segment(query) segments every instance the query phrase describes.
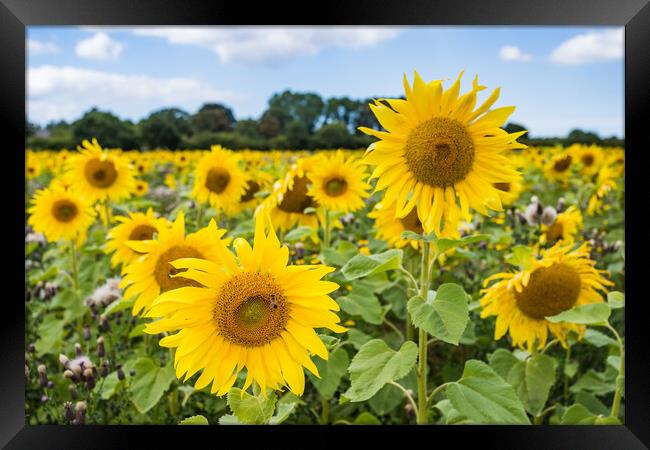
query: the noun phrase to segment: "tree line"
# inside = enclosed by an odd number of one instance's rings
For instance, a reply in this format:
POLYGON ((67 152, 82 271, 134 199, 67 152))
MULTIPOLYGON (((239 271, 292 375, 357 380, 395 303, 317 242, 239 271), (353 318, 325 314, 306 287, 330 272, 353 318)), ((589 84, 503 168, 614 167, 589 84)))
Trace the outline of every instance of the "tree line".
MULTIPOLYGON (((353 99, 346 97, 333 97, 325 99, 315 93, 286 91, 274 94, 269 100, 267 107, 260 117, 236 120, 231 107, 218 103, 206 103, 193 114, 178 108, 167 108, 158 110, 136 123, 121 118, 110 112, 93 108, 73 122, 55 121, 43 126, 27 122, 26 131, 26 147, 33 149, 73 149, 84 139, 94 135, 105 147, 129 149, 152 149, 207 148, 216 143, 232 149, 308 149, 365 148, 375 139, 358 131, 360 125, 380 130, 380 126, 368 105, 373 99, 353 99)), ((561 138, 532 138, 528 134, 519 140, 530 145, 547 145, 579 143, 615 146, 624 145, 617 137, 603 138, 594 133, 574 129, 568 136, 561 138)), ((505 127, 510 132, 526 129, 522 125, 510 123, 505 127)))

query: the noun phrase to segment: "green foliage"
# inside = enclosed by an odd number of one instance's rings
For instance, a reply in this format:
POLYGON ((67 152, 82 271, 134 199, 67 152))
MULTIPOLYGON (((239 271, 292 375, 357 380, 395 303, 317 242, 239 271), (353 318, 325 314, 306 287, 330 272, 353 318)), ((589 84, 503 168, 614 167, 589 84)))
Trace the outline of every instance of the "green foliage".
POLYGON ((209 424, 207 418, 202 415, 195 415, 182 420, 179 424, 182 425, 207 425, 209 424))
POLYGON ((273 393, 267 394, 268 398, 264 398, 261 394, 254 396, 237 388, 231 388, 227 395, 227 403, 239 423, 246 424, 255 424, 253 425, 267 424, 271 419, 275 410, 275 406, 277 401, 277 396, 273 393))
POLYGON ((311 380, 315 388, 319 392, 323 399, 331 399, 337 391, 341 382, 347 371, 350 362, 349 357, 344 348, 337 348, 329 354, 329 357, 327 361, 318 358, 314 361, 319 373, 320 379, 311 374, 309 374, 311 380))
POLYGON ((457 345, 467 325, 469 319, 468 306, 468 296, 460 285, 448 283, 440 286, 437 292, 431 290, 426 301, 418 296, 411 298, 408 303, 408 310, 415 326, 423 329, 436 338, 448 343, 457 345))
POLYGON ((388 382, 398 380, 406 376, 415 364, 417 357, 417 347, 415 343, 408 341, 404 343, 398 351, 393 351, 382 339, 374 339, 363 345, 352 361, 348 369, 350 375, 351 387, 345 392, 344 396, 354 402, 364 401, 372 397, 388 382))
POLYGON ((342 267, 341 271, 345 278, 349 281, 390 270, 396 269, 400 267, 403 254, 401 250, 392 249, 382 253, 368 256, 363 254, 358 254, 351 259, 342 267))
POLYGON ((554 385, 557 362, 552 358, 543 354, 537 354, 523 361, 518 362, 512 366, 507 375, 507 380, 514 388, 517 394, 523 403, 527 412, 533 415, 537 415, 541 413, 547 401, 551 387, 554 385))
POLYGON ((151 358, 144 357, 139 359, 135 362, 134 367, 136 374, 130 386, 130 396, 131 400, 139 412, 144 414, 156 405, 175 378, 175 373, 173 367, 169 365, 161 367, 154 362, 151 358))
POLYGON ((546 319, 553 323, 566 322, 581 324, 598 325, 606 324, 611 313, 611 309, 609 305, 605 303, 593 303, 591 304, 579 305, 571 309, 551 317, 547 317, 546 319))
POLYGON ((373 324, 381 324, 383 320, 383 311, 378 299, 374 294, 372 290, 361 284, 355 284, 351 292, 346 296, 339 297, 337 300, 342 310, 353 316, 360 316, 367 322, 373 324))

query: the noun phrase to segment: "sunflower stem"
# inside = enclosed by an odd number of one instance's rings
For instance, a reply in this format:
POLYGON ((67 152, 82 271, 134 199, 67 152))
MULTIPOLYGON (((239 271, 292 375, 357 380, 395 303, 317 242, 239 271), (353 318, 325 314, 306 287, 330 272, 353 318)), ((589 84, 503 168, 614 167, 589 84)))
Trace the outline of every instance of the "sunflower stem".
POLYGON ((106 219, 106 225, 107 233, 109 229, 110 229, 112 220, 111 213, 111 207, 110 200, 107 198, 104 203, 106 219))
POLYGON ((203 209, 204 209, 203 203, 199 203, 198 207, 197 218, 197 230, 200 229, 201 229, 201 225, 203 213, 203 209))
POLYGON ((321 402, 321 424, 323 425, 327 425, 329 421, 329 403, 328 399, 323 398, 321 402))
POLYGON ((322 249, 331 247, 330 246, 331 235, 330 222, 330 216, 328 208, 324 208, 324 219, 323 242, 322 249))
POLYGON ((620 336, 614 327, 608 324, 608 328, 615 336, 618 342, 620 351, 620 357, 619 374, 616 381, 616 388, 611 408, 611 417, 618 418, 622 394, 621 382, 619 382, 619 377, 624 383, 625 371, 625 358, 624 345, 620 336))
MULTIPOLYGON (((79 284, 78 267, 76 247, 74 240, 70 240, 70 246, 72 267, 73 277, 73 294, 75 301, 79 301, 79 284)), ((77 331, 80 339, 83 334, 83 317, 77 318, 77 331)))
MULTIPOLYGON (((418 371, 418 399, 417 424, 426 424, 428 420, 427 389, 427 359, 428 337, 427 332, 423 329, 419 329, 419 342, 418 371)), ((430 280, 430 267, 431 263, 430 258, 430 243, 425 241, 423 244, 421 267, 420 295, 425 302, 427 300, 430 280)))
POLYGON ((569 363, 570 365, 571 349, 570 345, 567 345, 566 353, 565 354, 563 387, 563 399, 565 403, 568 402, 569 392, 569 378, 566 372, 566 368, 569 363))

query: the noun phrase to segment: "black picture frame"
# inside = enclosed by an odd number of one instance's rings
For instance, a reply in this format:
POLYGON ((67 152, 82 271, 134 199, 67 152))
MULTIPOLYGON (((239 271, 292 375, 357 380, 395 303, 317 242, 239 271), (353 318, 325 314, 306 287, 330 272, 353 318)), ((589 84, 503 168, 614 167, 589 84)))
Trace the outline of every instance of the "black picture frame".
POLYGON ((2 178, 7 243, 15 243, 15 250, 5 256, 3 291, 0 348, 4 362, 0 384, 0 444, 10 448, 135 448, 138 436, 147 439, 147 447, 164 443, 188 446, 204 440, 211 446, 225 445, 223 438, 247 436, 240 444, 247 445, 251 438, 280 438, 267 444, 285 445, 300 433, 305 441, 295 440, 296 444, 324 443, 329 439, 349 446, 348 437, 339 437, 337 433, 358 434, 383 440, 394 437, 406 444, 425 439, 429 446, 438 448, 449 439, 465 447, 468 439, 476 440, 482 447, 541 449, 578 448, 628 449, 645 448, 650 444, 650 403, 649 358, 645 355, 647 320, 643 310, 645 299, 642 275, 647 266, 642 258, 648 239, 644 237, 644 217, 648 203, 643 194, 643 183, 648 176, 643 157, 650 149, 646 120, 650 107, 650 6, 647 0, 526 0, 443 1, 439 0, 381 1, 364 0, 305 3, 300 7, 275 3, 213 2, 203 0, 0 0, 0 55, 2 63, 0 82, 0 110, 6 171, 2 178), (24 311, 20 308, 19 293, 23 289, 18 274, 19 254, 25 250, 19 234, 18 211, 24 211, 24 200, 17 188, 24 159, 25 136, 25 60, 26 27, 34 25, 193 25, 295 24, 316 25, 560 25, 625 26, 625 90, 626 202, 628 206, 625 223, 626 237, 633 243, 626 252, 626 290, 628 301, 626 309, 626 419, 624 426, 544 426, 410 427, 256 427, 254 432, 242 431, 241 427, 95 426, 26 426, 24 416, 24 392, 23 355, 25 350, 24 311))

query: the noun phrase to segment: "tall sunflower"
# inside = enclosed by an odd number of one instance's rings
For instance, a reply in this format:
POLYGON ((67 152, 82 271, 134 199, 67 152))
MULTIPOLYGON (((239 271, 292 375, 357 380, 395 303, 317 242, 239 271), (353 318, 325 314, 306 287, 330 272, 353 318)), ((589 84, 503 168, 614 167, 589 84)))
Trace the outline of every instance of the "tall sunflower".
POLYGON ((493 186, 498 190, 501 197, 502 205, 507 206, 512 205, 519 197, 523 189, 523 185, 521 181, 517 179, 517 181, 502 183, 493 183, 493 186))
POLYGON ((572 165, 574 162, 573 154, 565 150, 563 150, 553 156, 546 164, 544 168, 544 173, 547 179, 565 184, 567 183, 571 175, 572 165))
POLYGON ((542 234, 539 241, 543 244, 547 243, 552 244, 559 242, 565 244, 574 242, 575 239, 582 228, 582 215, 579 209, 576 208, 575 205, 571 205, 568 209, 558 214, 553 224, 549 226, 542 225, 542 234))
POLYGON ((28 222, 36 232, 44 234, 48 241, 54 242, 60 239, 74 240, 78 245, 85 241, 86 231, 93 223, 95 219, 95 212, 89 202, 76 193, 68 191, 58 184, 53 184, 51 187, 39 190, 34 194, 31 207, 27 210, 30 215, 28 222))
POLYGON ((208 226, 196 232, 185 236, 184 213, 180 211, 177 218, 169 228, 158 229, 158 234, 155 240, 132 240, 125 243, 128 247, 142 255, 122 269, 124 276, 120 284, 120 288, 125 289, 124 299, 136 298, 132 311, 134 317, 142 310, 148 310, 155 298, 161 293, 184 286, 201 286, 196 281, 171 276, 179 272, 169 263, 180 258, 199 258, 219 263, 219 247, 225 243, 221 240, 226 230, 218 229, 215 222, 211 220, 208 226))
POLYGON ((170 227, 170 223, 163 217, 157 218, 150 207, 146 213, 136 212, 129 213, 129 216, 118 216, 114 219, 121 223, 112 228, 107 235, 107 241, 105 247, 107 253, 113 253, 111 260, 113 268, 119 264, 127 265, 139 257, 140 253, 127 246, 127 242, 136 240, 137 241, 149 240, 153 239, 155 234, 170 227))
POLYGON ((363 126, 358 129, 380 139, 368 147, 364 160, 368 164, 377 165, 370 178, 378 178, 376 190, 386 190, 384 201, 388 204, 396 203, 396 218, 405 217, 415 206, 425 232, 440 233, 442 219, 454 223, 468 216, 470 207, 485 215, 489 214, 488 209, 502 210, 500 195, 493 184, 512 182, 521 178, 511 162, 503 153, 507 150, 526 147, 515 140, 526 132, 508 133, 500 128, 513 111, 515 107, 502 107, 487 112, 500 95, 498 87, 481 106, 475 109, 477 92, 484 89, 475 77, 471 91, 459 97, 461 73, 450 89, 443 91, 441 80, 425 83, 416 71, 412 88, 404 75, 405 99, 387 99, 375 102, 370 107, 380 123, 388 131, 377 131, 363 126))
POLYGON ((311 185, 307 191, 317 202, 329 210, 346 213, 358 210, 365 206, 364 199, 369 196, 370 185, 365 182, 367 176, 360 162, 353 156, 346 159, 342 151, 338 149, 334 155, 321 156, 319 162, 308 175, 311 185))
POLYGON ((555 324, 545 318, 556 315, 577 305, 603 302, 601 291, 614 284, 603 277, 604 272, 595 268, 595 262, 589 259, 590 248, 586 242, 572 252, 572 246, 558 244, 549 249, 541 252, 542 259, 531 258, 526 268, 516 273, 499 273, 487 278, 484 282, 484 287, 494 280, 500 280, 483 291, 483 295, 480 301, 482 307, 481 318, 497 315, 494 339, 499 339, 509 331, 513 345, 524 349, 524 343, 530 351, 536 343, 540 349, 545 346, 549 330, 565 347, 567 332, 574 331, 581 336, 585 331, 584 325, 562 322, 555 324))
POLYGON ((135 183, 129 160, 113 151, 103 150, 94 137, 91 142, 84 140, 78 148, 79 152, 73 156, 69 157, 66 162, 66 171, 64 178, 80 195, 91 201, 108 199, 117 201, 130 196, 133 190, 135 183))
POLYGON ((162 318, 146 325, 145 332, 151 334, 181 330, 162 339, 160 345, 166 347, 176 347, 175 364, 177 377, 187 379, 203 369, 195 384, 195 389, 202 389, 212 383, 211 392, 222 396, 233 386, 240 371, 245 367, 247 374, 243 387, 244 391, 255 381, 265 396, 267 387, 275 390, 287 386, 295 395, 302 395, 304 388, 304 367, 318 377, 318 371, 311 358, 312 353, 328 360, 328 350, 313 329, 325 327, 339 334, 347 329, 339 325, 339 317, 331 311, 339 311, 339 305, 328 295, 339 287, 336 283, 320 280, 323 276, 336 269, 321 265, 288 265, 289 255, 288 247, 281 245, 272 226, 265 233, 264 216, 257 215, 253 248, 241 237, 234 241, 237 258, 223 246, 219 246, 221 265, 199 259, 183 259, 171 263, 176 269, 188 269, 180 275, 206 287, 186 287, 166 292, 156 299, 146 316, 162 318))
POLYGON ((277 181, 274 185, 273 191, 256 210, 256 216, 264 211, 269 214, 272 223, 284 231, 288 231, 297 225, 310 226, 316 231, 319 223, 319 215, 317 210, 320 205, 309 193, 309 179, 308 174, 314 163, 314 157, 300 159, 288 169, 283 179, 277 181))
POLYGON ((199 202, 208 202, 217 210, 227 210, 238 203, 241 196, 245 194, 246 186, 244 172, 238 167, 239 159, 235 153, 228 151, 217 145, 211 147, 211 152, 207 154, 197 163, 192 194, 199 202))
POLYGON ((604 161, 603 151, 598 147, 594 145, 586 146, 577 144, 573 144, 567 151, 571 154, 575 161, 579 162, 581 166, 581 173, 589 176, 597 174, 602 166, 604 161))

